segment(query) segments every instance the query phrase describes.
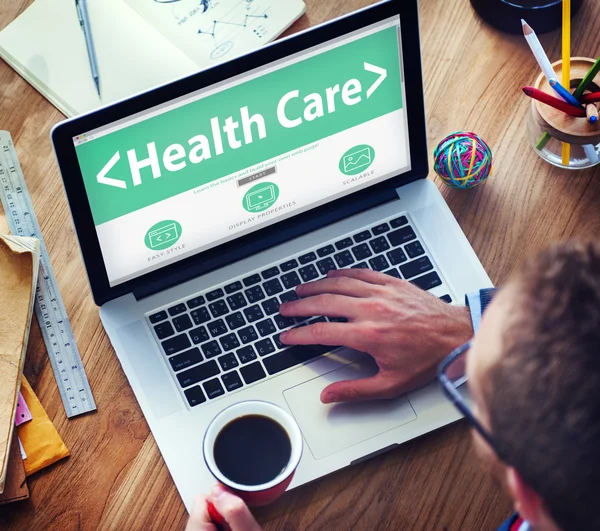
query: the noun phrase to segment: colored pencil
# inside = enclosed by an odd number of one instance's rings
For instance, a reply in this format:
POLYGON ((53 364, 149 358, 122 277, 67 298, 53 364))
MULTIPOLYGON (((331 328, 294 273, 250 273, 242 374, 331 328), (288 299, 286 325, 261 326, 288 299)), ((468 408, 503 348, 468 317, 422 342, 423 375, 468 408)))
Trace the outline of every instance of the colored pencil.
MULTIPOLYGON (((552 80, 549 81, 551 86, 560 93, 563 91, 558 88, 564 88, 564 94, 561 94, 567 102, 577 106, 579 101, 570 94, 570 87, 571 77, 570 72, 571 50, 571 0, 562 0, 562 87, 559 84, 553 85, 552 80)), ((570 144, 562 142, 562 162, 563 166, 568 166, 570 161, 570 144)))
POLYGON ((589 103, 591 104, 586 105, 586 115, 589 123, 594 124, 598 122, 599 116, 598 110, 595 104, 593 103, 589 103))
POLYGON ((571 105, 578 107, 582 107, 581 106, 580 102, 576 99, 573 96, 564 86, 559 83, 557 79, 554 78, 549 81, 550 85, 555 91, 563 100, 571 105))
POLYGON ((595 147, 592 145, 584 145, 583 148, 589 161, 594 164, 599 162, 600 160, 595 147))
POLYGON ((585 94, 579 98, 579 101, 583 104, 600 102, 600 92, 597 92, 593 93, 585 94))
POLYGON ((583 94, 586 89, 600 71, 600 57, 596 62, 591 68, 581 82, 575 91, 573 95, 578 100, 583 94))
MULTIPOLYGON (((523 31, 525 37, 532 52, 548 81, 556 76, 556 75, 552 66, 537 36, 531 27, 527 24, 525 20, 521 19, 523 31)), ((543 150, 551 138, 547 132, 542 135, 535 147, 540 150, 543 150)))
POLYGON ((521 21, 524 35, 530 47, 532 52, 544 74, 548 80, 557 76, 537 36, 532 28, 522 19, 521 21))
MULTIPOLYGON (((571 97, 570 88, 571 77, 570 72, 571 50, 571 17, 570 0, 563 0, 562 5, 563 8, 562 13, 562 86, 564 87, 571 97)), ((576 104, 571 101, 567 100, 569 103, 576 104)), ((573 97, 573 100, 577 101, 577 98, 573 97)))
POLYGON ((571 116, 578 117, 585 117, 586 113, 581 106, 576 107, 566 102, 547 93, 533 87, 527 86, 521 90, 528 96, 563 112, 571 116))
POLYGON ((538 140, 536 144, 536 149, 540 151, 542 151, 546 146, 551 139, 551 137, 548 132, 544 132, 538 140))

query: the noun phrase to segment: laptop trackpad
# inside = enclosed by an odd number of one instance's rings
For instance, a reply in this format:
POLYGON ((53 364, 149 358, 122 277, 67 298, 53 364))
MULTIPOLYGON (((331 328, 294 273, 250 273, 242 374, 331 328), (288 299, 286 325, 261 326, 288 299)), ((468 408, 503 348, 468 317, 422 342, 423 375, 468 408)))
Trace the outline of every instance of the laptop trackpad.
POLYGON ((358 379, 376 374, 377 368, 373 360, 368 356, 360 360, 300 384, 283 392, 284 397, 292 413, 299 425, 307 443, 315 459, 321 459, 416 419, 416 415, 408 399, 404 396, 394 399, 330 405, 321 404, 320 393, 328 385, 336 381, 358 379))

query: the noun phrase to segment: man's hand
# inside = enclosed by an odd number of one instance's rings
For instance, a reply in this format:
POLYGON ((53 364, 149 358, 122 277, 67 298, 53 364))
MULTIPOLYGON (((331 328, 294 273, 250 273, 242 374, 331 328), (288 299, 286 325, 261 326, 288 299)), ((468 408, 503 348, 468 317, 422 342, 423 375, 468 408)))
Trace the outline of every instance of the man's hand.
POLYGON ((321 401, 326 403, 394 397, 428 383, 435 375, 439 362, 456 347, 470 339, 473 332, 468 308, 452 306, 406 281, 366 269, 331 270, 325 279, 297 286, 296 292, 302 299, 280 305, 280 313, 285 316, 315 316, 342 317, 348 319, 348 323, 334 323, 324 322, 290 330, 281 335, 281 342, 292 345, 317 344, 348 347, 371 354, 379 366, 378 375, 360 380, 335 382, 321 392, 321 401))
POLYGON ((217 528, 211 519, 208 509, 208 503, 211 501, 216 509, 228 524, 228 528, 232 531, 261 531, 260 527, 253 517, 245 503, 238 497, 232 494, 221 485, 216 485, 212 490, 210 496, 198 495, 195 500, 193 508, 186 527, 186 531, 217 531, 217 528))

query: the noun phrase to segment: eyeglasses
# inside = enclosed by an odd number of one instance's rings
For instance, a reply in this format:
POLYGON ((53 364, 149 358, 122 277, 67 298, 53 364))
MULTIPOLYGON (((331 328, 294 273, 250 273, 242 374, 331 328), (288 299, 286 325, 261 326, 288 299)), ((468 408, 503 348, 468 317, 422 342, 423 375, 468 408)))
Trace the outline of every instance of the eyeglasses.
POLYGON ((496 444, 492 436, 474 416, 469 405, 468 379, 466 373, 466 360, 467 354, 471 346, 471 340, 452 352, 440 365, 438 369, 438 378, 446 395, 460 412, 496 453, 501 460, 506 461, 496 444))

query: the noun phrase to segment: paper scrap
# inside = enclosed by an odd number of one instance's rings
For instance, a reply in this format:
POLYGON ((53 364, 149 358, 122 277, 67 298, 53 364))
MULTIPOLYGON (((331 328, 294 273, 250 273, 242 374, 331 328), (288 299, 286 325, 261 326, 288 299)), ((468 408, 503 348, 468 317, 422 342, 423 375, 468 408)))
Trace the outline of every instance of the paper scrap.
POLYGON ((18 439, 19 446, 21 454, 21 456, 23 460, 27 459, 27 456, 22 444, 20 438, 17 437, 18 439))
POLYGON ((21 392, 20 392, 18 397, 17 404, 15 420, 15 426, 19 426, 25 422, 32 420, 32 416, 30 411, 25 401, 21 392))

